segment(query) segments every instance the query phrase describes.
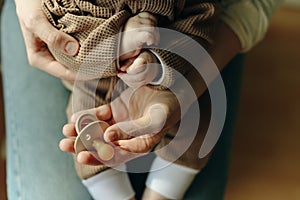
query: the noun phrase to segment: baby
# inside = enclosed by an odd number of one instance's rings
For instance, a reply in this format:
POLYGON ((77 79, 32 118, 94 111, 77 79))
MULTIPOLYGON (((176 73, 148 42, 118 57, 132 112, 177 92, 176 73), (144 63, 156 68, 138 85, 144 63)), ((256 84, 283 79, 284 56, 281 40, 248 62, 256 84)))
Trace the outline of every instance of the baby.
MULTIPOLYGON (((97 87, 93 88, 93 80, 85 82, 81 85, 74 85, 77 87, 76 94, 79 106, 73 106, 74 112, 90 108, 86 103, 88 98, 94 98, 93 94, 96 94, 95 105, 98 106, 110 103, 114 92, 122 93, 127 86, 115 84, 119 83, 117 76, 130 87, 137 88, 146 84, 156 85, 157 89, 163 89, 171 85, 175 80, 170 68, 174 68, 183 74, 189 71, 192 67, 188 62, 167 51, 153 48, 143 51, 143 45, 156 45, 159 41, 159 35, 156 28, 158 21, 162 21, 163 26, 194 36, 205 45, 209 44, 211 31, 213 27, 213 19, 215 15, 215 6, 212 1, 180 1, 165 0, 125 1, 99 0, 93 1, 65 0, 61 1, 55 0, 43 0, 43 9, 49 20, 54 26, 78 39, 81 46, 78 55, 74 57, 67 56, 50 49, 58 61, 76 71, 86 75, 100 77, 96 82, 97 87), (154 64, 159 62, 162 66, 154 64), (123 30, 123 34, 118 34, 123 30)), ((146 185, 151 194, 158 194, 161 199, 181 199, 194 177, 205 164, 207 159, 199 159, 197 155, 202 142, 203 131, 199 131, 195 140, 200 140, 174 163, 154 174, 150 173, 146 185), (164 185, 159 185, 156 180, 163 180, 164 185), (170 172, 173 176, 169 176, 170 172)), ((128 199, 135 197, 126 173, 118 172, 103 165, 93 166, 80 164, 75 160, 75 166, 78 174, 87 188, 95 199, 128 199)), ((166 164, 171 156, 164 152, 154 160, 154 165, 166 164)), ((66 136, 76 136, 74 124, 70 123, 62 130, 66 136)), ((160 147, 170 141, 170 136, 176 135, 176 126, 168 131, 168 138, 162 137, 160 147)), ((69 105, 68 114, 70 119, 71 114, 69 105)))

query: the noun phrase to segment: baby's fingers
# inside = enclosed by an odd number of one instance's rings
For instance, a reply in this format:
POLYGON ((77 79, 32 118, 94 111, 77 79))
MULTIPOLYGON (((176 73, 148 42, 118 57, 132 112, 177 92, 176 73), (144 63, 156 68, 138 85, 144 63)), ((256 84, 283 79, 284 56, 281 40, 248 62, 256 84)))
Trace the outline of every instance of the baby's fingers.
POLYGON ((128 75, 129 74, 135 74, 140 73, 144 71, 145 71, 146 68, 149 61, 151 61, 149 57, 149 52, 145 51, 141 53, 138 58, 135 59, 132 64, 128 67, 126 71, 128 75))
POLYGON ((126 72, 128 68, 132 65, 136 58, 135 56, 134 58, 130 58, 120 63, 121 66, 120 69, 122 72, 126 72))
POLYGON ((123 74, 118 76, 131 88, 138 88, 147 84, 148 84, 146 80, 146 78, 145 74, 131 75, 127 74, 123 74))
POLYGON ((126 84, 130 86, 131 81, 132 82, 136 82, 143 81, 145 77, 146 66, 146 62, 147 62, 145 58, 141 57, 137 58, 134 61, 126 70, 127 73, 120 73, 118 74, 119 78, 121 78, 126 84))
POLYGON ((127 74, 132 75, 134 75, 142 72, 145 71, 146 67, 147 67, 145 62, 141 59, 140 60, 140 61, 135 62, 126 70, 127 74))
POLYGON ((150 24, 156 26, 157 24, 157 20, 155 16, 154 15, 147 12, 142 12, 138 14, 139 20, 140 20, 144 23, 150 24))
POLYGON ((148 46, 152 45, 156 43, 156 40, 155 35, 153 31, 150 31, 154 28, 152 28, 146 27, 148 28, 143 28, 143 30, 139 30, 139 33, 137 35, 137 45, 138 47, 142 47, 143 44, 147 44, 148 46), (145 30, 146 29, 148 30, 145 30))
POLYGON ((148 45, 148 46, 153 45, 158 45, 160 38, 160 37, 159 33, 158 28, 154 27, 146 27, 144 28, 143 28, 139 30, 140 32, 141 37, 143 37, 144 41, 144 43, 148 45))

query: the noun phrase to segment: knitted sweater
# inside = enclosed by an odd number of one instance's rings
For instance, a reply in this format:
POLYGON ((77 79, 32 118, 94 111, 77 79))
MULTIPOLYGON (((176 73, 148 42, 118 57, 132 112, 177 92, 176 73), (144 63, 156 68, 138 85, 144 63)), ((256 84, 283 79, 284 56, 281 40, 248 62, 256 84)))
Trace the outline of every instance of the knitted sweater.
MULTIPOLYGON (((118 56, 119 34, 121 28, 128 19, 130 17, 141 12, 149 12, 158 15, 163 23, 158 25, 190 35, 202 40, 203 44, 211 41, 210 35, 213 30, 213 21, 216 15, 216 4, 211 0, 149 0, 43 0, 43 9, 49 20, 56 28, 66 33, 71 35, 79 41, 80 45, 79 53, 74 57, 65 55, 50 48, 52 53, 61 63, 75 71, 79 71, 84 74, 96 76, 103 78, 114 76, 117 74, 118 66, 117 60, 118 56)), ((184 74, 188 69, 186 61, 166 50, 152 49, 158 54, 163 63, 165 75, 161 85, 168 87, 173 84, 174 78, 171 68, 172 68, 184 74)), ((176 41, 176 45, 180 43, 184 44, 184 42, 176 41)), ((172 43, 168 49, 172 51, 172 43)))

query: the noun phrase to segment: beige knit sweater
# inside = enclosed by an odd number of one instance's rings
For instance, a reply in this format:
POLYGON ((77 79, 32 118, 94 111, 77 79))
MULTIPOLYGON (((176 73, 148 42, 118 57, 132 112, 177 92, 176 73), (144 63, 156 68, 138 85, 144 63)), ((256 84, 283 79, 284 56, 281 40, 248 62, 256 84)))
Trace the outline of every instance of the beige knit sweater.
MULTIPOLYGON (((122 26, 126 22, 128 18, 138 13, 146 11, 160 16, 160 26, 172 29, 198 38, 204 43, 211 42, 210 37, 213 27, 213 21, 216 15, 216 4, 211 0, 120 0, 43 0, 43 9, 51 23, 58 29, 66 33, 71 35, 79 41, 80 45, 80 52, 74 57, 68 56, 54 50, 50 49, 58 61, 75 71, 79 71, 85 74, 98 76, 104 78, 117 75, 117 64, 119 39, 118 34, 122 26)), ((170 67, 184 74, 187 69, 186 64, 188 63, 179 57, 174 55, 168 51, 153 49, 160 57, 165 67, 165 76, 162 85, 168 87, 173 83, 174 79, 170 67)), ((168 49, 172 51, 172 43, 168 49)), ((181 41, 176 41, 177 45, 181 41)))

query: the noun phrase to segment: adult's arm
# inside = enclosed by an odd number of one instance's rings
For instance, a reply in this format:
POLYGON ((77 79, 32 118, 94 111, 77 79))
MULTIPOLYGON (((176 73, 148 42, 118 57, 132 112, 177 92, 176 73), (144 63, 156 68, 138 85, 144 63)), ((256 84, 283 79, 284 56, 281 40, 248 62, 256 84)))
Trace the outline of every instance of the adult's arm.
POLYGON ((220 18, 230 27, 240 40, 241 44, 242 51, 245 52, 249 50, 259 42, 263 39, 269 25, 272 15, 279 6, 284 0, 266 0, 262 1, 256 0, 242 0, 238 1, 228 0, 222 0, 221 2, 223 11, 220 18))

